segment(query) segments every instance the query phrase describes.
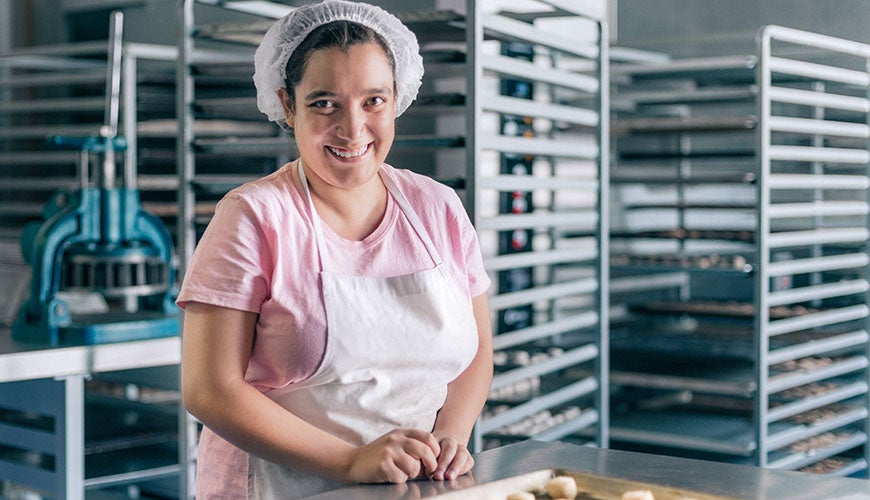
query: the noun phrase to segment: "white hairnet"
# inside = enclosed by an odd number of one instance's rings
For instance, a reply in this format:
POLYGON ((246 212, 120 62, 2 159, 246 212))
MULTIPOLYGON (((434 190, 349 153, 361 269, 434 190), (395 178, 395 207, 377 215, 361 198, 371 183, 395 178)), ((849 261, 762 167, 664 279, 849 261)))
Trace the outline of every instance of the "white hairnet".
POLYGON ((401 115, 416 98, 423 74, 423 65, 416 36, 394 16, 381 8, 364 3, 339 0, 326 0, 320 2, 299 7, 274 23, 266 33, 254 56, 255 69, 253 78, 257 91, 258 108, 271 120, 285 126, 284 110, 276 92, 285 87, 286 65, 290 56, 305 38, 317 27, 335 21, 349 21, 358 23, 373 30, 383 38, 392 53, 395 64, 395 76, 397 89, 396 116, 401 115))

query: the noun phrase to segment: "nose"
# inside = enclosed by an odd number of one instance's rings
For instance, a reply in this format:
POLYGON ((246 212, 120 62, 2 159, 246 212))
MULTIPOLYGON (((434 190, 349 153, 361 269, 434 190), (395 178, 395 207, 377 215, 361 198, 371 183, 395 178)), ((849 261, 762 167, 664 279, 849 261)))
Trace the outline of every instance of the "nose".
POLYGON ((337 129, 337 134, 339 138, 351 141, 361 137, 364 133, 366 126, 366 120, 365 111, 357 107, 348 107, 343 109, 339 118, 337 129))

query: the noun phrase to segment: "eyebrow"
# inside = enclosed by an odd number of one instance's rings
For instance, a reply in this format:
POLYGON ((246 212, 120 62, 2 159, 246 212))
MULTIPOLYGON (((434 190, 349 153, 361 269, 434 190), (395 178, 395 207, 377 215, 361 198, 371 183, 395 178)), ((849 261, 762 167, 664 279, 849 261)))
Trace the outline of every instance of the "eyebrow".
MULTIPOLYGON (((305 96, 305 100, 310 100, 319 98, 324 97, 332 97, 338 95, 335 93, 330 91, 324 90, 315 90, 305 96)), ((387 94, 392 95, 392 89, 385 87, 375 87, 364 90, 363 94, 387 94)))

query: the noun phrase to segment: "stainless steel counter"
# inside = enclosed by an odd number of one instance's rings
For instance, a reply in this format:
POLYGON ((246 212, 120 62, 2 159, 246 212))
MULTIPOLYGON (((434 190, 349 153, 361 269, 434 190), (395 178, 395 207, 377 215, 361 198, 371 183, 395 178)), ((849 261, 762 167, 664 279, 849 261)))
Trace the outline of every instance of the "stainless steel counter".
POLYGON ((180 337, 173 337, 96 345, 84 345, 57 347, 21 343, 13 340, 9 329, 0 328, 0 383, 7 382, 53 378, 109 371, 178 364, 181 360, 181 344, 180 337))
MULTIPOLYGON (((172 464, 172 456, 187 457, 187 448, 158 457, 142 457, 135 469, 116 468, 114 472, 85 471, 85 379, 96 373, 155 367, 173 367, 181 362, 181 337, 174 337, 96 345, 81 345, 57 347, 21 343, 13 340, 9 329, 0 329, 0 409, 52 419, 56 424, 47 429, 38 427, 18 428, 0 421, 0 428, 16 432, 0 432, 0 447, 8 451, 0 455, 0 482, 7 481, 48 492, 50 497, 65 500, 82 500, 86 489, 135 479, 179 475, 181 488, 186 488, 186 468, 179 463, 172 464), (27 456, 50 456, 56 463, 55 468, 47 469, 38 462, 32 463, 19 457, 23 453, 27 456), (10 454, 8 450, 23 450, 10 454)), ((187 441, 180 439, 180 449, 187 441)), ((184 425, 183 419, 179 416, 179 425, 184 425)))
POLYGON ((424 498, 542 469, 557 468, 580 471, 736 498, 749 499, 815 500, 830 499, 853 500, 870 499, 870 481, 850 478, 836 478, 805 473, 775 470, 613 450, 607 450, 562 443, 550 443, 527 441, 479 453, 475 457, 476 465, 471 474, 452 482, 415 481, 402 485, 376 485, 354 486, 311 497, 318 500, 340 499, 345 500, 387 500, 424 498))

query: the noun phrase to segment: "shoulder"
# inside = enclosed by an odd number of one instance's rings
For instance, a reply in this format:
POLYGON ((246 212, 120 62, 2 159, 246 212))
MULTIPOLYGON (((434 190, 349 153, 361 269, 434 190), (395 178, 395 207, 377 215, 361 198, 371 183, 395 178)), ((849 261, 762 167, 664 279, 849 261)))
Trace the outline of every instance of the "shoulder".
POLYGON ((288 164, 274 172, 257 179, 245 183, 232 189, 227 193, 226 197, 236 199, 253 201, 257 200, 266 201, 273 197, 285 197, 293 188, 293 184, 291 178, 288 174, 288 164))
POLYGON ((386 165, 387 173, 392 176, 401 192, 406 196, 414 208, 426 212, 442 212, 446 211, 453 212, 460 210, 464 211, 464 207, 455 190, 443 184, 428 176, 405 169, 401 169, 386 165))
POLYGON ((278 216, 285 216, 290 208, 296 205, 294 201, 296 189, 288 169, 288 164, 274 172, 258 179, 243 184, 229 191, 219 203, 218 208, 227 208, 234 207, 250 213, 259 217, 266 218, 278 216))

